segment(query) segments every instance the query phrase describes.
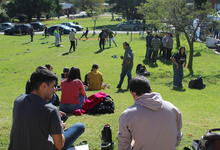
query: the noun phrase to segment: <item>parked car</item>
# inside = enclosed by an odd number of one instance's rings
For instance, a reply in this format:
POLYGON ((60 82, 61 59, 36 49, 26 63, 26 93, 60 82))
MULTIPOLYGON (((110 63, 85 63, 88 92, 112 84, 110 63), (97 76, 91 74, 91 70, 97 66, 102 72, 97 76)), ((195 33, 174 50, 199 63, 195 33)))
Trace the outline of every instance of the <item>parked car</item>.
POLYGON ((121 23, 117 25, 117 29, 123 31, 123 30, 128 31, 134 31, 143 30, 143 27, 147 26, 146 25, 139 21, 127 21, 122 23, 121 23))
POLYGON ((22 35, 25 34, 29 34, 30 30, 31 32, 32 26, 29 24, 16 24, 12 27, 4 30, 4 34, 7 35, 22 34, 22 35))
POLYGON ((61 34, 69 34, 72 29, 76 30, 73 28, 71 28, 65 25, 59 24, 57 25, 55 25, 48 28, 47 32, 51 35, 55 34, 54 33, 54 31, 58 26, 59 28, 59 29, 61 32, 61 34))
POLYGON ((84 11, 81 12, 77 14, 74 14, 73 17, 77 18, 81 18, 88 17, 88 14, 84 11))
POLYGON ((63 25, 70 26, 68 27, 74 28, 78 31, 82 31, 83 29, 84 28, 80 25, 77 25, 71 22, 66 22, 64 23, 60 23, 63 25))
POLYGON ((0 31, 4 31, 5 29, 13 27, 14 25, 15 24, 11 23, 5 22, 7 23, 1 23, 0 26, 0 31))
POLYGON ((45 27, 45 25, 43 23, 39 22, 34 22, 30 23, 32 26, 35 32, 36 31, 43 31, 45 27))

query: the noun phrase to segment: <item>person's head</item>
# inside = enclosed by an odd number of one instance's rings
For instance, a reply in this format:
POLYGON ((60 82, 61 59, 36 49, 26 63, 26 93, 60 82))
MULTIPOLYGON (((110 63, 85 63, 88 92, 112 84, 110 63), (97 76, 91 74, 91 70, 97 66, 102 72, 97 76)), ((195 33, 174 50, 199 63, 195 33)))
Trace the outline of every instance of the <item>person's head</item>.
POLYGON ((52 65, 48 64, 45 65, 45 66, 48 70, 52 71, 53 69, 52 65))
POLYGON ((124 42, 123 45, 124 50, 125 49, 130 47, 129 43, 128 42, 124 42))
POLYGON ((183 46, 181 46, 178 51, 180 51, 178 52, 182 55, 185 55, 185 47, 183 46))
POLYGON ((96 71, 99 67, 97 64, 93 64, 92 67, 92 71, 96 71))
POLYGON ((154 38, 155 36, 155 38, 159 38, 158 34, 155 34, 154 38))
POLYGON ((172 37, 173 37, 172 33, 169 33, 169 36, 172 37))
POLYGON ((72 67, 70 70, 69 74, 68 75, 68 81, 71 81, 77 79, 81 80, 81 78, 80 69, 78 68, 72 67))
POLYGON ((66 67, 63 68, 63 73, 61 74, 62 78, 67 78, 69 73, 70 69, 66 67))
POLYGON ((32 89, 32 93, 33 93, 41 97, 42 99, 49 100, 51 99, 55 91, 55 87, 58 80, 55 74, 50 71, 47 69, 39 69, 32 73, 32 74, 30 78, 30 84, 32 89))
POLYGON ((129 88, 131 93, 134 98, 135 98, 142 95, 146 93, 151 93, 152 91, 151 89, 149 80, 145 77, 143 76, 140 76, 136 77, 130 80, 129 84, 129 88))
POLYGON ((151 31, 150 33, 148 30, 147 35, 151 35, 151 31))

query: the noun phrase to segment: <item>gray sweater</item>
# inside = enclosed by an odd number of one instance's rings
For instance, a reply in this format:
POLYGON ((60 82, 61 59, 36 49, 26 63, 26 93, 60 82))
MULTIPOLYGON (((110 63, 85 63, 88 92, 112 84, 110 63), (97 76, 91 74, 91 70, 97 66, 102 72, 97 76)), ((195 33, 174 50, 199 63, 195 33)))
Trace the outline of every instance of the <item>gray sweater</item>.
POLYGON ((163 100, 159 93, 151 92, 153 93, 147 93, 137 98, 134 105, 126 109, 122 114, 119 120, 119 127, 118 142, 119 150, 175 150, 181 139, 181 135, 182 121, 181 114, 175 106, 169 102, 163 100), (133 143, 133 146, 130 145, 133 143))

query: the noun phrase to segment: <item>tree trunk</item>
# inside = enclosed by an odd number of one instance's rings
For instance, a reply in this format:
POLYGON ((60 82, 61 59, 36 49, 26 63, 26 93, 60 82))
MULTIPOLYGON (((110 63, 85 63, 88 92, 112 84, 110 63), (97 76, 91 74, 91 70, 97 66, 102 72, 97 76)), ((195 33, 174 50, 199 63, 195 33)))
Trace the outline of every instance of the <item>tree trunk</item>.
POLYGON ((176 32, 176 48, 179 48, 181 44, 180 43, 180 36, 179 32, 176 32))
POLYGON ((93 31, 93 35, 97 34, 95 33, 96 25, 96 19, 93 20, 94 24, 93 31))
POLYGON ((188 66, 187 67, 190 73, 190 75, 193 75, 194 74, 193 69, 193 60, 194 46, 194 42, 193 41, 189 43, 188 43, 190 50, 189 58, 188 62, 188 66))
POLYGON ((189 73, 192 77, 194 73, 193 68, 193 60, 194 46, 194 41, 192 37, 191 41, 189 36, 185 31, 185 36, 187 40, 190 50, 189 58, 187 67, 190 73, 189 73))

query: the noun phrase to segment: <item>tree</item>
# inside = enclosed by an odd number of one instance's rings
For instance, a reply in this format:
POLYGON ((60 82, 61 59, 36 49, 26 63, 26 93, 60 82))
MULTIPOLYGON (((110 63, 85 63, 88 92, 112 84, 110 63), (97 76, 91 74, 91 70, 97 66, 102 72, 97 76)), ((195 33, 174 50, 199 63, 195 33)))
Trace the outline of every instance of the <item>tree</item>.
POLYGON ((142 4, 139 8, 139 12, 143 14, 148 21, 153 23, 156 24, 164 24, 171 25, 176 28, 174 29, 178 32, 180 32, 184 34, 188 44, 190 53, 189 56, 188 62, 188 66, 187 66, 191 76, 192 74, 193 76, 193 65, 194 43, 197 29, 203 24, 207 21, 207 15, 212 13, 211 12, 213 11, 209 2, 205 2, 198 7, 192 3, 187 3, 187 0, 147 0, 148 2, 149 3, 142 4), (196 25, 196 27, 193 23, 193 22, 196 18, 198 21, 196 25))
POLYGON ((34 18, 34 16, 37 17, 39 20, 42 13, 50 13, 52 9, 53 10, 56 10, 56 8, 60 8, 59 4, 59 0, 11 0, 7 5, 6 7, 8 15, 11 17, 14 17, 23 16, 27 17, 28 22, 31 22, 33 16, 34 18))
POLYGON ((77 0, 73 1, 75 5, 81 9, 81 10, 86 11, 89 16, 91 16, 92 20, 94 24, 93 30, 93 34, 95 34, 96 23, 98 19, 98 17, 104 10, 104 0, 77 0))
POLYGON ((113 8, 112 9, 115 13, 119 13, 123 15, 122 16, 128 20, 139 19, 143 19, 143 15, 137 12, 137 6, 138 6, 142 5, 140 4, 146 1, 144 0, 109 0, 107 1, 110 5, 114 4, 113 8))

